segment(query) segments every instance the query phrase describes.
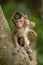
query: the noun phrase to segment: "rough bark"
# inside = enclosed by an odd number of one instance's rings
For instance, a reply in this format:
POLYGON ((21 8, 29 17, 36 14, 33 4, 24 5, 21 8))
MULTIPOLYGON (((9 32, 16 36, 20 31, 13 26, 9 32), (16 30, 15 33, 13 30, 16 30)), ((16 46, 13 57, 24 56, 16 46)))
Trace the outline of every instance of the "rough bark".
POLYGON ((32 54, 33 60, 31 62, 30 60, 27 53, 25 51, 23 47, 21 47, 19 51, 16 55, 12 54, 14 50, 14 46, 11 38, 11 32, 9 28, 8 24, 6 20, 2 10, 1 7, 0 5, 0 65, 36 65, 37 61, 36 63, 36 57, 33 55, 32 54))

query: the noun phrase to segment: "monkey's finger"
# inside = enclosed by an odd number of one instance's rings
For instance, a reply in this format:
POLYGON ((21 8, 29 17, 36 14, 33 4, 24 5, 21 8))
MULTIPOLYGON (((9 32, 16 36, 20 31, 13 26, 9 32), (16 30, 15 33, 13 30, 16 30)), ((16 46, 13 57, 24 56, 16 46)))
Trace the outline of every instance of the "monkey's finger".
POLYGON ((30 33, 31 35, 37 37, 37 33, 35 33, 34 31, 30 33))
POLYGON ((30 22, 30 26, 31 24, 34 28, 35 24, 34 22, 30 22))

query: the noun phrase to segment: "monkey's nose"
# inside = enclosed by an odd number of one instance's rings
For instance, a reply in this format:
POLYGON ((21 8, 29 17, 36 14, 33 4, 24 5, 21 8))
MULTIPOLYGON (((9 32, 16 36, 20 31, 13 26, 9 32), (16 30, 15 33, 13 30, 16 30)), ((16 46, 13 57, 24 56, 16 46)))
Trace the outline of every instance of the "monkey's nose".
POLYGON ((16 21, 17 23, 19 22, 17 21, 16 21))

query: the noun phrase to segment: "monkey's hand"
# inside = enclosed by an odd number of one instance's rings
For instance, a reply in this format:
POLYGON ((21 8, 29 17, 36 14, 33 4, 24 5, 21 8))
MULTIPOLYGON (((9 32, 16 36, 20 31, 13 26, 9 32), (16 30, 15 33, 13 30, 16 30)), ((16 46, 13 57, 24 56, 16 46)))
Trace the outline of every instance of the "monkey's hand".
POLYGON ((35 25, 35 23, 34 22, 30 22, 30 25, 34 27, 35 25))
POLYGON ((29 21, 27 18, 26 21, 26 25, 33 27, 35 26, 35 22, 29 21))
POLYGON ((32 30, 29 30, 28 33, 29 34, 35 37, 37 37, 37 33, 32 30))

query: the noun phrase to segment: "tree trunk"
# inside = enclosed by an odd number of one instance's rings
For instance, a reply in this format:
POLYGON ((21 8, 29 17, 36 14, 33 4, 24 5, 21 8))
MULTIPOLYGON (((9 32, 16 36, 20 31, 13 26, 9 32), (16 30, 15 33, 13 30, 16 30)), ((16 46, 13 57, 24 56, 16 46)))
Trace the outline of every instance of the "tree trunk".
POLYGON ((9 28, 8 24, 6 20, 2 10, 0 5, 0 65, 36 65, 37 61, 36 63, 36 57, 32 55, 33 56, 33 60, 31 62, 30 60, 27 53, 26 52, 22 46, 19 51, 16 55, 13 54, 14 50, 14 43, 12 41, 11 36, 11 32, 9 28))

